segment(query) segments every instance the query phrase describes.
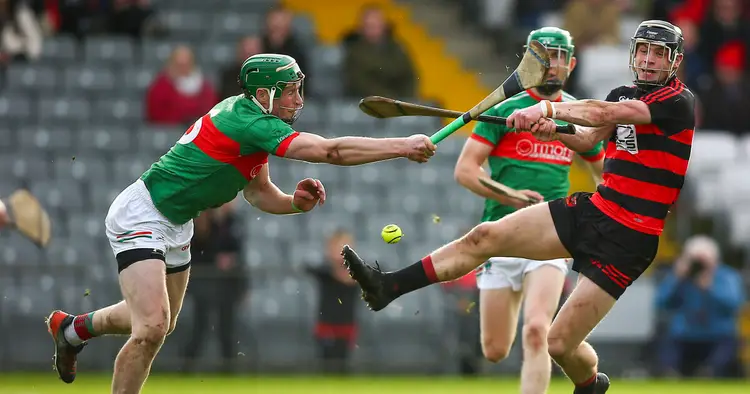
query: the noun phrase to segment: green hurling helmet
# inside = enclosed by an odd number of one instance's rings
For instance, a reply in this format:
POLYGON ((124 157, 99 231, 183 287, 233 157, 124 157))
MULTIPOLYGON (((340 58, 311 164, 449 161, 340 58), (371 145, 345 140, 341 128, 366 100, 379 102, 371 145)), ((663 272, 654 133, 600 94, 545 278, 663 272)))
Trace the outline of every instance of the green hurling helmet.
MULTIPOLYGON (((244 61, 241 67, 238 79, 239 85, 246 97, 254 101, 263 111, 270 113, 273 108, 273 100, 270 100, 268 108, 264 108, 255 97, 256 89, 267 89, 271 98, 280 100, 282 92, 287 84, 299 82, 301 96, 305 76, 302 72, 296 60, 290 56, 277 54, 255 54, 244 61)), ((298 108, 282 108, 296 111, 292 119, 281 119, 289 123, 293 123, 301 113, 302 105, 298 108)))
POLYGON ((569 66, 574 53, 575 48, 571 34, 566 30, 555 27, 541 27, 543 28, 531 31, 527 38, 526 47, 532 40, 536 40, 543 44, 549 50, 556 50, 558 58, 557 74, 558 78, 549 79, 541 86, 536 88, 542 93, 548 95, 558 91, 563 88, 564 81, 568 76, 570 71, 569 66))

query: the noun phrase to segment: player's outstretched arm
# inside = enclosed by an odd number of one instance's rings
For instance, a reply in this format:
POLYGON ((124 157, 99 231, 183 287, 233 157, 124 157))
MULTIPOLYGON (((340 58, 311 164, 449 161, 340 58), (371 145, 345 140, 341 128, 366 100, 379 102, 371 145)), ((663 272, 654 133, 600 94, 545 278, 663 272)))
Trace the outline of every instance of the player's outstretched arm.
POLYGON ((320 181, 312 179, 305 179, 299 183, 293 195, 286 194, 277 187, 271 180, 268 168, 268 164, 263 166, 260 172, 243 190, 243 196, 248 203, 257 208, 265 212, 279 215, 300 213, 312 210, 318 203, 323 204, 325 200, 325 191, 320 181))
POLYGON ((417 162, 426 162, 435 153, 435 147, 426 135, 416 135, 406 138, 379 138, 357 137, 343 137, 327 139, 317 135, 308 133, 300 133, 290 144, 283 157, 315 163, 325 163, 346 166, 358 165, 404 157, 417 162))
MULTIPOLYGON (((488 175, 482 166, 489 156, 493 147, 484 143, 468 138, 459 157, 454 170, 454 178, 459 184, 475 194, 487 199, 492 199, 499 202, 504 205, 519 208, 529 204, 523 204, 517 200, 501 195, 494 193, 486 187, 481 184, 479 180, 481 176, 488 177, 488 175)), ((538 199, 544 198, 536 192, 532 197, 538 199)))
POLYGON ((645 102, 638 100, 627 100, 615 102, 588 99, 586 100, 556 103, 541 103, 548 104, 548 112, 542 116, 561 120, 578 125, 593 127, 622 124, 648 124, 652 122, 650 109, 645 102))

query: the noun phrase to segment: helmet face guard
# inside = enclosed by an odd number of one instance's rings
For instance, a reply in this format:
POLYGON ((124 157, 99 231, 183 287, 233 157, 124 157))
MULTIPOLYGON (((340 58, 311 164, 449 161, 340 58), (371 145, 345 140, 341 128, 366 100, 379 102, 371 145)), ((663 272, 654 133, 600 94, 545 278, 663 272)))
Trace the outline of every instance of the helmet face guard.
POLYGON ((572 37, 568 31, 554 27, 544 27, 533 31, 528 34, 526 47, 531 40, 536 40, 543 44, 550 52, 555 51, 549 57, 557 59, 556 67, 556 77, 546 80, 544 84, 535 88, 542 94, 547 95, 551 95, 561 90, 570 73, 570 65, 573 57, 575 48, 572 37))
POLYGON ((640 88, 645 89, 664 86, 676 75, 678 68, 677 60, 679 55, 684 53, 682 32, 678 27, 664 21, 652 20, 642 22, 631 39, 629 59, 629 65, 634 78, 633 82, 640 88), (663 48, 663 55, 658 59, 667 58, 668 62, 666 66, 649 67, 650 56, 653 56, 651 49, 656 46, 663 48), (639 70, 659 74, 666 73, 666 78, 660 78, 655 80, 641 79, 638 74, 639 70), (646 58, 639 63, 636 59, 638 51, 645 46, 646 58))
MULTIPOLYGON (((238 83, 247 98, 251 99, 264 113, 270 114, 274 106, 274 101, 282 98, 282 93, 287 86, 291 84, 299 83, 299 93, 304 103, 304 74, 295 60, 290 56, 274 54, 259 54, 250 57, 242 65, 238 79, 238 83), (264 107, 254 95, 258 89, 266 90, 270 98, 268 107, 264 107)), ((281 106, 278 107, 293 112, 292 118, 287 119, 280 119, 287 123, 293 124, 299 116, 304 105, 294 108, 281 106)))
POLYGON ((559 46, 553 46, 545 45, 549 52, 555 51, 555 54, 551 53, 550 57, 557 57, 557 62, 555 67, 557 71, 555 77, 546 79, 543 85, 536 88, 540 93, 547 95, 551 95, 561 90, 570 74, 570 62, 572 55, 566 48, 559 46))

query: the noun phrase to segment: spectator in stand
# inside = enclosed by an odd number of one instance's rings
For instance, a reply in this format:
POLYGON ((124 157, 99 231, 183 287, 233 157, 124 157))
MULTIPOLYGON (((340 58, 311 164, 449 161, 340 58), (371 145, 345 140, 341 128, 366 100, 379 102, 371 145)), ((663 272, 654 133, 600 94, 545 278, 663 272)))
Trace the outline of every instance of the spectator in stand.
POLYGON ((47 12, 57 25, 59 33, 68 34, 72 35, 81 40, 86 36, 96 30, 97 21, 105 11, 101 8, 102 4, 85 0, 57 0, 57 2, 50 2, 47 6, 47 12))
POLYGON ((748 80, 748 75, 744 74, 746 57, 745 53, 746 49, 741 43, 735 41, 724 45, 716 54, 715 59, 714 75, 707 87, 700 90, 698 96, 702 106, 702 128, 711 129, 728 130, 738 135, 750 131, 750 93, 750 84, 748 80))
POLYGON ((713 4, 700 27, 700 40, 698 46, 699 56, 707 61, 707 65, 706 74, 714 74, 714 59, 717 53, 722 46, 728 43, 737 41, 747 45, 750 41, 750 18, 748 18, 748 9, 750 9, 750 3, 745 2, 744 7, 741 0, 713 0, 713 4))
POLYGON ((41 26, 34 12, 27 1, 19 0, 0 0, 0 64, 7 63, 11 61, 33 61, 39 58, 42 52, 42 42, 43 42, 41 26))
POLYGON ((242 252, 242 244, 240 231, 238 227, 242 222, 236 211, 237 200, 234 200, 218 208, 206 210, 195 220, 195 233, 192 240, 192 251, 191 284, 186 293, 193 298, 193 326, 189 340, 184 342, 183 347, 185 364, 183 368, 185 372, 193 372, 197 364, 199 355, 210 335, 216 335, 220 345, 221 369, 225 372, 232 372, 235 366, 237 337, 235 330, 238 309, 243 302, 248 291, 249 275, 241 258, 242 252))
POLYGON ((416 97, 417 93, 415 72, 410 58, 400 43, 396 41, 381 9, 375 6, 363 8, 358 32, 351 33, 345 38, 344 81, 344 91, 347 96, 357 98, 372 95, 403 98, 416 97))
POLYGON ((714 239, 704 236, 694 236, 685 243, 684 252, 673 265, 673 269, 658 286, 656 303, 658 308, 669 315, 667 331, 662 344, 660 361, 664 373, 671 376, 689 376, 722 377, 731 376, 736 367, 738 343, 738 317, 745 299, 742 278, 738 272, 722 263, 718 245, 714 239))
POLYGON ((351 352, 357 337, 357 327, 356 310, 359 304, 358 299, 360 291, 355 281, 351 279, 343 263, 341 251, 344 244, 353 245, 353 238, 351 234, 345 231, 337 231, 327 240, 326 255, 326 261, 321 264, 309 267, 308 272, 313 275, 317 282, 319 302, 317 320, 314 333, 318 346, 318 354, 323 372, 331 373, 344 374, 348 372, 348 364, 351 352))
POLYGON ((479 292, 477 288, 475 272, 470 272, 461 278, 443 283, 442 286, 450 301, 446 303, 446 311, 451 317, 448 321, 457 329, 458 343, 458 350, 456 355, 459 363, 459 373, 463 376, 477 376, 480 371, 480 362, 483 358, 480 339, 480 324, 478 308, 479 292))
MULTIPOLYGON (((621 7, 616 2, 608 0, 572 0, 565 5, 563 28, 571 32, 576 48, 576 55, 578 67, 585 61, 585 50, 590 47, 600 45, 620 45, 620 21, 621 7)), ((580 73, 571 73, 566 84, 566 89, 572 94, 580 98, 585 98, 587 93, 582 91, 579 80, 580 73)), ((602 96, 597 99, 604 99, 602 96)))
POLYGON ((240 94, 241 90, 238 84, 238 77, 241 66, 244 61, 251 56, 263 52, 263 46, 260 38, 256 36, 246 36, 238 42, 235 61, 223 68, 220 75, 220 99, 224 99, 228 97, 240 94))
POLYGON ((114 0, 109 15, 109 19, 108 28, 111 33, 126 35, 139 40, 143 36, 155 35, 162 32, 164 29, 159 22, 151 5, 151 0, 114 0))
POLYGON ((217 103, 218 99, 214 88, 195 65, 193 50, 186 46, 178 46, 173 51, 163 71, 157 75, 148 90, 146 100, 146 115, 148 121, 155 124, 187 126, 206 113, 217 103))
POLYGON ((276 7, 269 11, 266 17, 266 23, 265 30, 262 36, 262 46, 266 52, 273 53, 284 54, 293 57, 308 78, 310 75, 310 67, 308 67, 308 54, 305 48, 299 41, 292 30, 292 26, 293 16, 291 12, 281 7, 276 7))

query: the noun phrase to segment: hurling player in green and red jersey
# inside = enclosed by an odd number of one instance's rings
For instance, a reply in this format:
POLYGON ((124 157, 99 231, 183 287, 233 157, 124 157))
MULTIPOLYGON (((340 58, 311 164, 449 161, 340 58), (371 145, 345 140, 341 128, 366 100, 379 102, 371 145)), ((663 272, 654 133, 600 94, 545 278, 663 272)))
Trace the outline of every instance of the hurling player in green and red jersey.
POLYGON ((304 101, 302 93, 304 75, 293 57, 274 54, 259 54, 248 58, 242 65, 238 79, 243 94, 225 99, 194 123, 172 148, 114 200, 105 219, 106 234, 118 264, 119 280, 124 300, 117 304, 86 314, 76 316, 60 311, 53 311, 46 322, 55 343, 55 367, 60 378, 67 383, 73 382, 76 375, 77 355, 90 338, 110 334, 129 334, 130 338, 115 359, 112 393, 138 393, 145 382, 152 363, 166 336, 174 329, 188 281, 193 220, 201 211, 222 205, 234 199, 240 191, 250 204, 265 212, 283 215, 309 211, 325 201, 325 191, 320 181, 308 178, 299 182, 293 194, 285 194, 270 181, 268 155, 311 162, 350 166, 404 157, 417 162, 425 162, 435 153, 435 147, 426 135, 380 139, 357 137, 326 139, 314 134, 296 132, 291 126, 300 114, 304 101))
MULTIPOLYGON (((546 335, 559 302, 568 268, 569 259, 564 258, 542 261, 514 257, 494 256, 477 270, 477 285, 480 290, 480 311, 482 347, 485 358, 493 362, 499 362, 507 356, 515 340, 521 300, 524 300, 523 348, 524 354, 521 375, 521 392, 528 394, 547 392, 551 373, 551 360, 547 352, 546 335)), ((488 160, 491 179, 518 190, 537 201, 548 201, 567 196, 570 185, 568 177, 575 153, 558 141, 541 142, 528 132, 517 132, 502 125, 478 122, 456 165, 455 176, 460 184, 486 200, 481 222, 496 221, 530 204, 494 193, 479 183, 478 178, 484 172, 483 163, 488 160)), ((545 85, 518 94, 488 110, 486 114, 507 117, 518 110, 536 105, 543 99, 554 101, 574 101, 574 97, 561 89, 576 63, 573 41, 569 32, 555 27, 546 27, 530 32, 526 41, 536 40, 544 44, 550 54, 550 67, 545 85)), ((605 152, 600 142, 591 150, 577 153, 591 167, 595 180, 600 177, 605 152)))

